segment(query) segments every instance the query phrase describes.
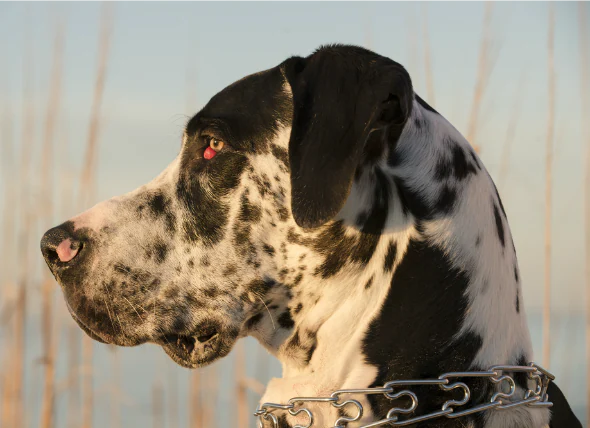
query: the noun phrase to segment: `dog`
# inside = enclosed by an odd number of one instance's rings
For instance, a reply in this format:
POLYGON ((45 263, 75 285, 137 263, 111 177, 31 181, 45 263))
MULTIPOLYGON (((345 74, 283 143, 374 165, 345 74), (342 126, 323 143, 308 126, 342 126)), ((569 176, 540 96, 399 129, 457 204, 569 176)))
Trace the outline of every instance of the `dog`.
MULTIPOLYGON (((356 46, 327 45, 306 57, 291 57, 274 68, 245 77, 220 91, 186 125, 178 157, 153 181, 128 194, 110 199, 46 232, 41 241, 42 254, 61 287, 73 319, 93 340, 128 347, 150 342, 159 344, 176 363, 189 368, 201 367, 227 355, 239 338, 251 335, 283 363, 283 377, 270 382, 262 402, 284 403, 293 396, 323 396, 338 389, 378 387, 391 380, 433 378, 449 371, 484 370, 496 364, 525 365, 532 360, 532 346, 525 315, 516 254, 504 208, 490 176, 464 136, 414 92, 409 74, 398 62, 356 46)), ((489 410, 456 419, 436 419, 412 425, 419 427, 483 427, 502 428, 581 427, 560 390, 551 382, 549 394, 553 409, 523 406, 505 410, 489 410)), ((357 398, 364 405, 363 424, 382 420, 393 405, 383 394, 357 398)), ((450 394, 436 387, 420 387, 422 392, 416 415, 441 407, 450 394)), ((317 404, 314 426, 330 426, 335 418, 351 412, 317 404)), ((480 379, 466 379, 476 403, 486 401, 491 387, 480 379)), ((527 377, 515 375, 518 396, 528 389, 527 377)), ((295 419, 288 414, 279 417, 279 427, 293 427, 295 419)))

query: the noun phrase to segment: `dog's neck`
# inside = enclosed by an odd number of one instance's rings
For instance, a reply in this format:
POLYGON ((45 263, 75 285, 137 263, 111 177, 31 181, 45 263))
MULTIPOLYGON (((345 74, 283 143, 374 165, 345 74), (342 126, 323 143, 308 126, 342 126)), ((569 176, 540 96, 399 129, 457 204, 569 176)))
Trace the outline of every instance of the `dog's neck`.
MULTIPOLYGON (((283 378, 272 380, 262 401, 283 402, 294 396, 325 396, 338 389, 379 386, 392 379, 435 377, 445 372, 487 368, 492 365, 524 363, 532 358, 531 345, 523 308, 515 252, 506 217, 492 181, 466 141, 445 119, 415 101, 412 116, 395 142, 384 132, 379 138, 383 143, 380 157, 360 167, 350 195, 338 218, 308 238, 298 237, 300 245, 313 246, 320 254, 315 265, 307 264, 315 272, 293 289, 289 308, 294 324, 290 332, 271 338, 260 338, 283 363, 283 378)), ((381 417, 388 411, 389 400, 361 398, 367 410, 365 421, 371 421, 375 415, 381 417)), ((331 412, 324 407, 317 408, 325 420, 318 425, 333 423, 331 412)), ((505 412, 501 418, 516 418, 515 413, 505 412)), ((543 412, 537 412, 540 421, 545 417, 543 412)), ((521 411, 528 419, 529 411, 521 411)))

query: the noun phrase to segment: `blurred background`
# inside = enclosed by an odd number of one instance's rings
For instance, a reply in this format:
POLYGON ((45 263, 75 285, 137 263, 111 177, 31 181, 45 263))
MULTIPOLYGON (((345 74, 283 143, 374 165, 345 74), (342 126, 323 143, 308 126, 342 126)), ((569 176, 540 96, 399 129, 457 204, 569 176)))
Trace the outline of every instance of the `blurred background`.
POLYGON ((280 364, 251 339, 242 340, 230 356, 204 370, 190 371, 176 366, 159 347, 116 348, 92 342, 80 331, 67 312, 61 294, 42 259, 38 243, 44 231, 105 198, 127 192, 152 179, 178 154, 184 123, 223 87, 248 74, 275 66, 291 55, 308 55, 321 44, 336 42, 362 45, 402 63, 410 72, 417 92, 448 119, 475 146, 499 188, 511 224, 522 273, 526 309, 538 362, 552 370, 579 418, 588 419, 590 319, 589 315, 590 143, 589 36, 590 6, 576 3, 336 3, 1 3, 0 13, 0 427, 245 427, 256 426, 252 414, 268 380, 281 374, 280 364))

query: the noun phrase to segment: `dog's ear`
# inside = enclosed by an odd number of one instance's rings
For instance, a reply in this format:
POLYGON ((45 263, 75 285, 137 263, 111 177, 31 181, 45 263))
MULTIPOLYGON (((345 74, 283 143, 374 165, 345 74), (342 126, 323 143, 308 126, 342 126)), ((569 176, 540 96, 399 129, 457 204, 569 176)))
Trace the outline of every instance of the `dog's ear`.
POLYGON ((291 199, 292 213, 297 224, 306 228, 318 227, 333 218, 343 206, 349 194, 355 172, 359 164, 364 145, 370 133, 381 128, 392 125, 401 129, 410 115, 413 93, 409 76, 402 66, 388 59, 361 48, 335 46, 320 49, 308 58, 293 57, 282 64, 291 87, 294 107, 289 149, 289 156, 291 175, 291 199))

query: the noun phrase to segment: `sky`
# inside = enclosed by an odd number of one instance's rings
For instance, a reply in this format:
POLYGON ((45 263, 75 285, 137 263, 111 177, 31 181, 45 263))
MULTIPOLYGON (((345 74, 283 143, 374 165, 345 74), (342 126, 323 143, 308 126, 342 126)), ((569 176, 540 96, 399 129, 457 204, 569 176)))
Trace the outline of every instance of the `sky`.
MULTIPOLYGON (((127 3, 114 4, 114 21, 101 120, 98 186, 98 200, 134 189, 158 174, 177 154, 184 124, 210 97, 230 83, 250 73, 275 66, 292 54, 307 55, 322 44, 336 42, 364 45, 405 65, 411 74, 416 92, 427 98, 423 42, 426 22, 431 54, 434 97, 428 101, 464 134, 470 115, 484 11, 484 3, 275 3, 127 3)), ((534 292, 541 286, 544 208, 544 167, 547 120, 547 43, 548 3, 497 3, 493 7, 491 34, 492 51, 497 58, 481 108, 477 142, 482 148, 482 158, 493 177, 497 177, 507 128, 517 104, 519 117, 504 190, 500 188, 519 254, 527 304, 537 309, 541 304, 540 293, 534 292)), ((19 145, 24 52, 33 52, 28 63, 35 79, 30 100, 35 108, 36 134, 40 137, 46 110, 54 34, 57 23, 62 21, 66 32, 62 97, 55 143, 69 146, 69 155, 63 164, 76 182, 85 147, 96 72, 100 9, 99 3, 1 3, 0 8, 0 111, 13 117, 14 145, 19 145)), ((582 202, 583 160, 577 3, 556 3, 555 60, 557 81, 554 180, 554 241, 553 260, 555 289, 554 304, 560 309, 580 306, 583 287, 582 202)))
MULTIPOLYGON (((235 3, 142 3, 128 2, 113 4, 113 29, 101 115, 97 201, 132 190, 156 176, 177 155, 184 124, 210 97, 234 81, 250 73, 273 67, 292 55, 307 55, 323 44, 336 42, 363 45, 404 65, 410 73, 416 91, 465 135, 467 129, 476 77, 485 4, 477 2, 440 2, 424 4, 399 2, 235 3), (424 53, 425 27, 431 56, 434 96, 427 92, 424 53)), ((482 103, 476 143, 482 147, 481 157, 493 178, 498 179, 501 153, 511 118, 519 114, 506 180, 500 189, 519 257, 526 310, 533 315, 542 308, 545 174, 544 170, 548 109, 548 37, 549 3, 525 2, 496 2, 492 7, 491 46, 496 59, 482 103)), ((83 153, 87 138, 96 71, 101 3, 15 3, 1 2, 0 15, 0 124, 12 124, 14 151, 20 150, 23 101, 34 107, 36 147, 40 147, 43 121, 46 114, 54 35, 59 21, 66 29, 61 103, 58 108, 57 145, 67 144, 67 157, 58 159, 55 175, 64 175, 74 187, 79 180, 83 153), (23 68, 33 76, 32 92, 23 97, 23 68)), ((584 303, 583 188, 584 151, 587 144, 582 135, 578 18, 580 13, 577 3, 555 2, 556 113, 553 188, 552 308, 557 312, 582 312, 584 303)), ((40 227, 45 229, 76 213, 71 206, 40 227)), ((39 195, 41 185, 34 180, 33 195, 39 195)), ((535 348, 539 349, 539 334, 533 332, 535 348)), ((12 163, 0 162, 0 168, 11 168, 12 163)), ((575 337, 583 340, 582 330, 576 330, 575 337)), ((586 22, 590 21, 590 8, 586 7, 586 22)), ((35 150, 35 161, 40 163, 39 150, 35 150)))

